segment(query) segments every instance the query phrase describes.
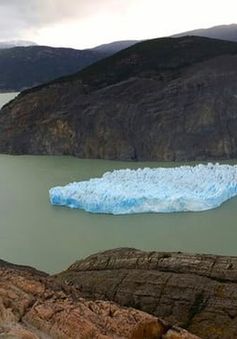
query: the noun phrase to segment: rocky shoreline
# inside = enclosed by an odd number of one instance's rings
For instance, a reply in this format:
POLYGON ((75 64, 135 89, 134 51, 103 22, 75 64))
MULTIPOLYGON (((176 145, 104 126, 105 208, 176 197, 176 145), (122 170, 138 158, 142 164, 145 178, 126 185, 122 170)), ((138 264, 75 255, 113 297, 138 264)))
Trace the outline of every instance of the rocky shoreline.
POLYGON ((195 255, 178 253, 147 252, 126 248, 120 248, 96 254, 76 262, 63 272, 52 276, 33 268, 11 264, 0 260, 0 338, 23 338, 27 339, 44 338, 102 338, 164 338, 168 339, 223 338, 236 338, 237 328, 237 257, 231 257, 208 255, 195 255))
POLYGON ((193 339, 198 338, 184 330, 174 326, 170 323, 164 321, 141 311, 130 308, 125 308, 108 301, 95 301, 87 300, 79 296, 77 288, 60 283, 53 277, 29 267, 19 266, 0 261, 0 338, 47 339, 52 338, 59 339, 84 339, 129 338, 133 339, 152 338, 181 339, 193 339))
POLYGON ((79 295, 86 298, 108 300, 113 301, 123 306, 129 306, 147 312, 186 329, 191 332, 205 339, 220 338, 236 338, 237 328, 237 257, 233 257, 210 255, 196 255, 177 253, 145 252, 133 249, 122 248, 93 255, 84 260, 77 261, 66 271, 56 276, 57 280, 69 286, 73 286, 79 291, 79 295))

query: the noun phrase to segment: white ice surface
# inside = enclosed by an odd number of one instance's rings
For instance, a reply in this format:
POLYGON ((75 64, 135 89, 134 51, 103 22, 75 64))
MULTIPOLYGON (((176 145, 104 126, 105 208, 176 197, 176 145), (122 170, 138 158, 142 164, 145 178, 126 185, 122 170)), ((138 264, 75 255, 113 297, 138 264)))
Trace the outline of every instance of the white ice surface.
POLYGON ((96 213, 124 214, 154 212, 161 212, 165 213, 185 211, 202 211, 218 207, 225 201, 237 195, 237 165, 222 165, 210 163, 206 165, 186 166, 171 168, 157 168, 153 169, 147 168, 135 170, 126 169, 107 172, 100 178, 94 178, 87 181, 77 182, 71 183, 63 187, 52 187, 49 192, 51 204, 83 209, 89 212, 96 213))

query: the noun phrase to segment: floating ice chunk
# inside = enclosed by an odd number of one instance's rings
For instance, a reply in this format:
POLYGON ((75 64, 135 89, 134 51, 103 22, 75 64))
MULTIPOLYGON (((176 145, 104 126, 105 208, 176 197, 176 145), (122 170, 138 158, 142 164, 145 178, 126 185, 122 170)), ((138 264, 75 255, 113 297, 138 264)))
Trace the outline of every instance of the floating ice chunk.
POLYGON ((71 183, 63 187, 57 187, 51 188, 49 192, 51 204, 83 209, 89 212, 96 213, 124 214, 154 212, 161 212, 166 213, 184 211, 202 211, 218 207, 225 201, 237 195, 237 165, 222 165, 210 163, 206 165, 201 164, 194 166, 184 166, 172 168, 157 168, 153 169, 147 168, 134 170, 126 169, 107 172, 100 178, 94 178, 87 181, 77 182, 71 183))

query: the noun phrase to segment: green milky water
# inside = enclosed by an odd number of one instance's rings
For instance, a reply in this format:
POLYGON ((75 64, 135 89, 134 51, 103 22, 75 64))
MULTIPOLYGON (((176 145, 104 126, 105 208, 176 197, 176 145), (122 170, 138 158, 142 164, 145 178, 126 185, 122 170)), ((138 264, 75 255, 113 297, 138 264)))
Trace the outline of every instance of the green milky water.
POLYGON ((105 171, 120 168, 156 167, 162 164, 154 163, 141 163, 117 162, 98 160, 82 160, 70 157, 36 156, 14 156, 0 155, 0 258, 16 263, 31 265, 49 272, 56 272, 65 268, 77 259, 84 257, 97 251, 118 247, 126 246, 149 250, 198 252, 231 255, 237 255, 236 239, 237 235, 237 198, 233 199, 225 203, 219 208, 205 212, 191 213, 157 214, 145 214, 120 216, 91 214, 83 211, 60 207, 54 207, 49 204, 48 193, 49 188, 56 185, 63 185, 69 182, 82 180, 102 175, 105 171))
POLYGON ((56 272, 64 269, 76 260, 98 251, 119 247, 134 247, 147 250, 196 252, 230 255, 237 255, 237 198, 228 201, 219 208, 205 212, 191 213, 157 214, 144 214, 119 216, 91 214, 83 211, 51 206, 48 197, 49 188, 56 185, 63 185, 73 181, 78 181, 100 176, 106 171, 114 169, 181 165, 170 163, 139 163, 96 160, 82 160, 71 157, 35 156, 16 156, 0 155, 0 258, 15 263, 34 266, 42 270, 50 272, 56 272))

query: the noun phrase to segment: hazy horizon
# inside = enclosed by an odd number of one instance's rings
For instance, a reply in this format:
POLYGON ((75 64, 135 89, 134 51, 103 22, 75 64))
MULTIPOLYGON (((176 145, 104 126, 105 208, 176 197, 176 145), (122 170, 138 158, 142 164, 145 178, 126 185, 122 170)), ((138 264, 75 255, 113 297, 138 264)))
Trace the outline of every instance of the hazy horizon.
POLYGON ((141 40, 162 37, 196 29, 207 28, 219 25, 233 24, 236 20, 235 15, 235 9, 236 5, 234 0, 219 1, 214 3, 210 0, 182 0, 178 2, 174 0, 168 0, 164 2, 160 0, 89 0, 85 1, 79 0, 0 0, 0 41, 19 40, 29 40, 41 45, 48 45, 58 47, 69 47, 82 49, 89 48, 119 40, 141 40))

